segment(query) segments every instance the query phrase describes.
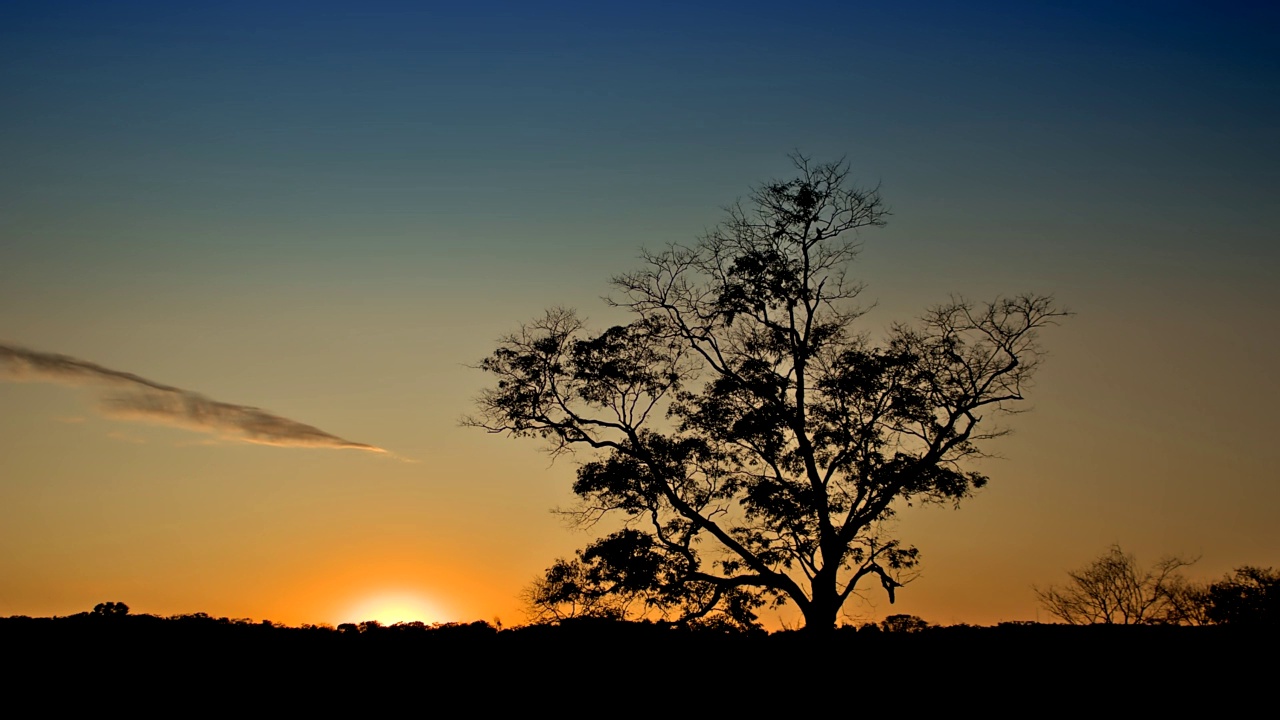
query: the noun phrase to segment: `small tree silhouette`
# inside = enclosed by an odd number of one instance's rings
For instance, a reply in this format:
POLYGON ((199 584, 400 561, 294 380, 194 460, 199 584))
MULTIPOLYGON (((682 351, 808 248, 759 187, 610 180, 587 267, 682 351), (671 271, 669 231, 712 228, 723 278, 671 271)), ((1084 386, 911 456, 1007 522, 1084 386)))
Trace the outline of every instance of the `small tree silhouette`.
POLYGON ((92 614, 98 617, 122 617, 128 615, 129 611, 129 607, 123 602, 104 602, 96 605, 93 609, 92 614))
POLYGON ((1161 559, 1150 570, 1141 570, 1134 555, 1125 553, 1116 543, 1103 555, 1084 568, 1069 572, 1070 582, 1063 586, 1050 586, 1043 590, 1033 588, 1044 608, 1053 615, 1070 624, 1158 624, 1182 622, 1183 614, 1178 610, 1177 595, 1187 584, 1178 571, 1198 560, 1172 556, 1161 559))
POLYGON ((1209 586, 1204 594, 1206 616, 1210 622, 1225 624, 1280 627, 1280 573, 1273 569, 1244 566, 1236 569, 1224 579, 1209 586))
POLYGON ((929 623, 918 616, 907 614, 894 614, 886 617, 879 626, 884 632, 901 633, 910 633, 921 632, 929 627, 929 623))

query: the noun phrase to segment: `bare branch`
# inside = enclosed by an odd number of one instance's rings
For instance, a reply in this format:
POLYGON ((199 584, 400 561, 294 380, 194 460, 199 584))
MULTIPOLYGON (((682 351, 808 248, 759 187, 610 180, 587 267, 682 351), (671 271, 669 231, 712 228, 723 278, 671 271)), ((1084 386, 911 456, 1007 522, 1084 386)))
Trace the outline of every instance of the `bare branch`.
POLYGON ((1085 567, 1068 573, 1070 581, 1067 585, 1034 590, 1043 607, 1050 613, 1069 624, 1156 624, 1179 623, 1189 620, 1184 596, 1186 581, 1178 572, 1198 560, 1179 557, 1165 557, 1146 570, 1141 569, 1133 555, 1125 553, 1118 545, 1112 545, 1108 552, 1085 567))

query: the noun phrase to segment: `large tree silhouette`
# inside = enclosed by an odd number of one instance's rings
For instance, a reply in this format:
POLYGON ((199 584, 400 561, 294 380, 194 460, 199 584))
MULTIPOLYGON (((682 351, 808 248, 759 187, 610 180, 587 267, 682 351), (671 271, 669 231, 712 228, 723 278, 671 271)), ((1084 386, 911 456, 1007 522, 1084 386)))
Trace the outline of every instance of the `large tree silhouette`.
POLYGON ((588 523, 619 515, 622 528, 594 542, 573 558, 556 561, 527 597, 543 616, 648 617, 751 626, 764 603, 795 603, 811 630, 833 629, 842 607, 864 581, 879 582, 892 601, 919 552, 886 534, 882 523, 906 503, 960 501, 988 480, 965 462, 981 455, 981 443, 1002 433, 990 417, 1015 409, 1042 355, 1036 332, 1065 314, 1048 296, 1022 295, 976 304, 956 298, 930 309, 916 325, 896 324, 878 344, 857 327, 861 286, 846 274, 858 251, 857 231, 883 225, 887 214, 877 190, 853 187, 844 162, 817 164, 796 155, 797 178, 763 184, 699 242, 644 254, 642 269, 616 278, 613 304, 632 312, 635 321, 593 334, 571 310, 554 309, 504 339, 479 366, 497 381, 478 399, 478 413, 464 422, 493 432, 548 440, 553 455, 581 447, 594 452, 579 468, 573 491, 581 498, 576 517, 588 523))

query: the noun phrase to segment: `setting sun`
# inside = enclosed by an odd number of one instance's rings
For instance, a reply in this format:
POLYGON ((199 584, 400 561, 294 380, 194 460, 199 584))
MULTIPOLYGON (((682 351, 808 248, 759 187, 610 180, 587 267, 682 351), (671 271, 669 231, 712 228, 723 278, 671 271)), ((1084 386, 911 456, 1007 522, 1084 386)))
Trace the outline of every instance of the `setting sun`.
POLYGON ((354 603, 340 621, 356 623, 373 620, 385 625, 391 625, 397 623, 418 621, 428 624, 445 621, 436 605, 419 594, 411 592, 385 592, 368 597, 354 603))

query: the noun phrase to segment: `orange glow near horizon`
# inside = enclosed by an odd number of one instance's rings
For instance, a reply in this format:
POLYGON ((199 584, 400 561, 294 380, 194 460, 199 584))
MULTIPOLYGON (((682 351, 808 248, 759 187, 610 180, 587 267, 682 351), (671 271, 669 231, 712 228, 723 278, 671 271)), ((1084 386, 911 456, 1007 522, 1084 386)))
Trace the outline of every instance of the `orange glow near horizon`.
POLYGON ((417 621, 429 624, 447 621, 437 604, 421 593, 414 591, 395 590, 376 592, 354 602, 343 612, 340 623, 356 623, 373 620, 385 625, 417 621))

